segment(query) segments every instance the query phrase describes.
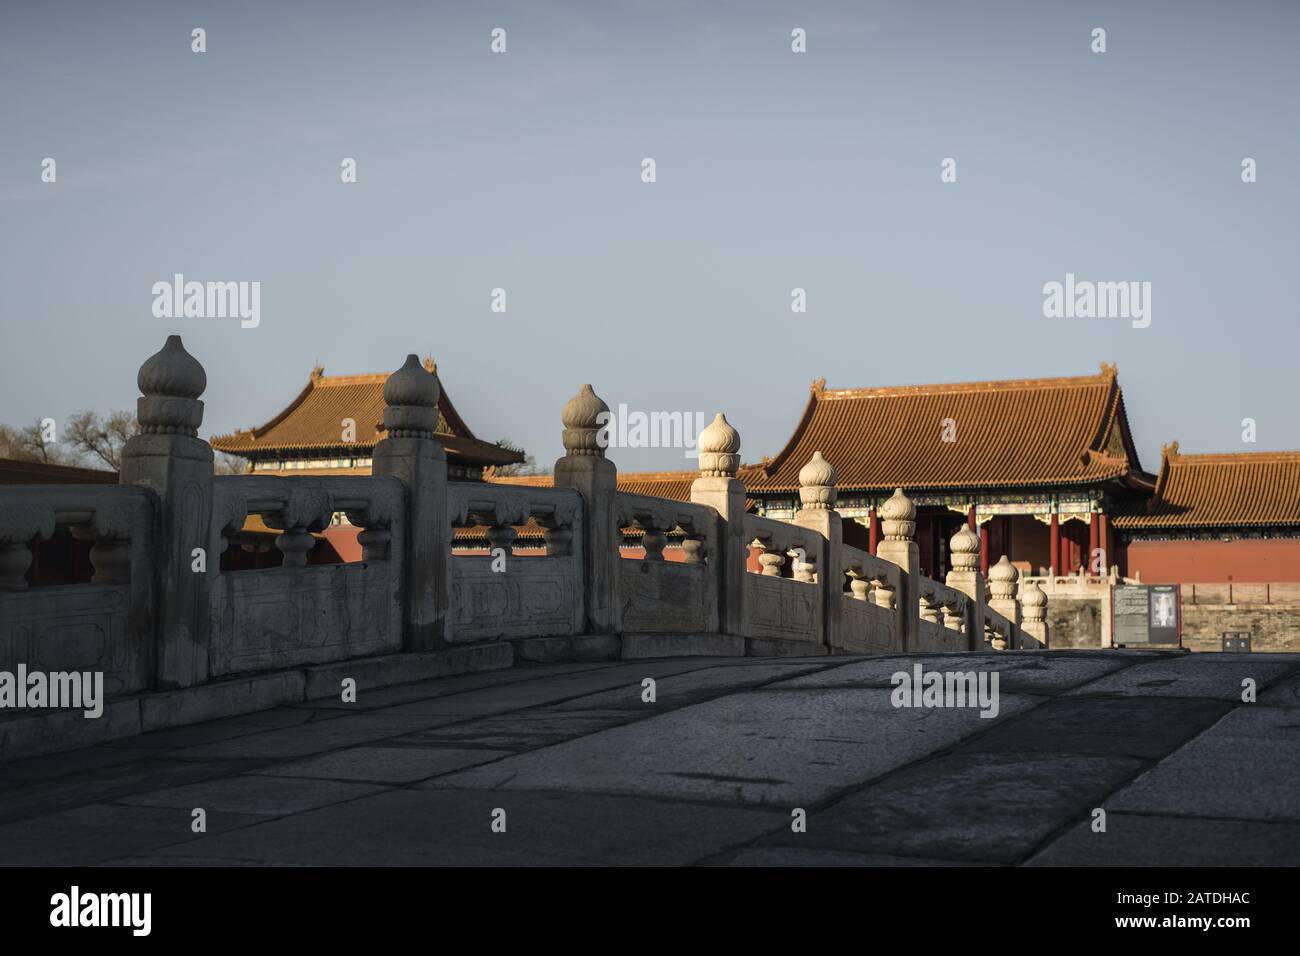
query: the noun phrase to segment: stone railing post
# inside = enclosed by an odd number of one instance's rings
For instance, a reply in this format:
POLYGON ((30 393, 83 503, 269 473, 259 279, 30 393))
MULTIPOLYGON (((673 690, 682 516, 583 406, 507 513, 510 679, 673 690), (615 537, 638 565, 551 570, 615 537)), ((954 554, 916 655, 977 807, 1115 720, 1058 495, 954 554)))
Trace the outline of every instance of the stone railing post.
POLYGON ((1018 633, 1021 622, 1018 603, 1016 597, 1019 573, 1004 553, 996 564, 988 572, 988 586, 990 594, 989 607, 1003 616, 1013 625, 1013 633, 1009 649, 1019 649, 1018 633))
POLYGON ((793 521, 795 525, 818 533, 824 540, 823 547, 824 557, 817 560, 818 583, 822 593, 824 642, 828 649, 840 646, 844 578, 841 569, 842 533, 842 518, 835 509, 837 472, 818 450, 799 473, 801 507, 793 521))
POLYGON ((206 387, 206 374, 201 364, 184 349, 179 335, 169 335, 163 348, 145 361, 138 371, 137 384, 143 396, 136 401, 140 432, 123 446, 119 483, 149 487, 157 496, 156 547, 153 567, 157 595, 155 628, 155 684, 159 689, 189 687, 209 679, 210 588, 209 573, 196 571, 196 549, 204 550, 203 568, 219 568, 220 554, 208 554, 213 506, 213 453, 209 444, 196 436, 203 417, 203 402, 198 399, 206 387))
POLYGON ((986 601, 986 583, 979 570, 980 554, 980 538, 964 523, 962 527, 951 539, 950 546, 953 568, 946 576, 947 585, 968 596, 966 627, 968 650, 977 651, 985 649, 984 625, 986 601))
POLYGON ((409 354, 403 366, 388 377, 383 388, 385 437, 374 446, 371 474, 397 477, 404 486, 407 504, 404 564, 404 649, 408 651, 430 650, 442 646, 446 636, 451 531, 448 514, 446 456, 442 445, 435 435, 438 418, 439 382, 414 354, 409 354))
POLYGON ((1020 593, 1020 602, 1023 614, 1021 629, 1024 634, 1037 640, 1043 649, 1049 647, 1049 632, 1046 618, 1048 597, 1036 581, 1029 581, 1022 585, 1020 593))
POLYGON ((745 488, 737 476, 740 460, 740 435, 718 411, 713 422, 699 434, 698 443, 700 475, 691 485, 691 502, 711 506, 719 515, 716 578, 719 590, 718 601, 721 634, 742 636, 743 596, 749 543, 744 534, 745 488))
POLYGON ((619 592, 620 533, 617 503, 617 468, 605 457, 607 440, 603 432, 609 421, 609 406, 595 394, 590 384, 584 384, 576 395, 567 402, 562 411, 564 456, 557 460, 554 469, 554 487, 577 489, 583 498, 585 513, 583 525, 582 560, 584 579, 583 596, 587 634, 618 634, 622 627, 619 592))
POLYGON ((898 615, 900 651, 911 651, 919 648, 920 621, 918 580, 919 574, 919 548, 914 538, 916 527, 916 507, 898 487, 881 508, 880 512, 885 538, 878 544, 876 556, 899 566, 905 572, 900 577, 900 593, 894 597, 898 615))

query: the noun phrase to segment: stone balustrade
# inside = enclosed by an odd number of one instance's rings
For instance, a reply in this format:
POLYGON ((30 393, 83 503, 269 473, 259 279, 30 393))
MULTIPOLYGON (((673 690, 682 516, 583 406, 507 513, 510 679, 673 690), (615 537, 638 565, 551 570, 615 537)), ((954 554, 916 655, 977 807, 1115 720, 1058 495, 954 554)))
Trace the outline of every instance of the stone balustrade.
POLYGON ((199 688, 252 675, 347 662, 461 660, 465 669, 506 666, 516 661, 674 654, 800 654, 1016 649, 1047 646, 1046 593, 1033 581, 1018 587, 1015 569, 1001 561, 985 581, 979 570, 979 539, 966 527, 951 540, 954 569, 942 583, 919 574, 914 505, 900 488, 879 510, 885 534, 874 556, 843 542, 833 463, 816 453, 799 474, 801 509, 790 523, 747 514, 739 469, 741 437, 720 412, 699 437, 699 473, 686 502, 620 493, 599 432, 609 406, 586 384, 562 410, 564 454, 555 464, 554 487, 448 482, 444 450, 436 437, 438 383, 412 354, 384 386, 386 436, 374 449, 372 476, 214 476, 211 447, 199 438, 207 373, 174 336, 139 369, 141 434, 126 443, 119 487, 0 486, 0 667, 20 662, 106 672, 117 695, 199 688), (92 543, 93 578, 89 584, 28 587, 32 543, 49 538, 58 527, 92 543), (276 532, 279 567, 223 571, 221 557, 253 516, 276 532), (362 559, 345 565, 312 563, 319 537, 339 514, 357 527, 362 559), (486 528, 487 553, 453 552, 453 533, 468 527, 486 528), (515 536, 525 526, 544 535, 545 553, 516 553, 515 536), (618 550, 626 527, 639 531, 644 557, 624 560, 618 550), (666 561, 668 540, 681 543, 666 561))

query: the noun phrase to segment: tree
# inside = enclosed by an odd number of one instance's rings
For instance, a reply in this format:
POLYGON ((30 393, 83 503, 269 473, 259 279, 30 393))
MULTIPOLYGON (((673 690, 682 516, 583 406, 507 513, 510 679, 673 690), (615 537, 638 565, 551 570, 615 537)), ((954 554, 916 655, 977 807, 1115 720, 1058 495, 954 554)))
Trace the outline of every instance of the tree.
POLYGON ((91 464, 103 465, 114 470, 120 470, 122 449, 128 439, 140 432, 139 425, 134 415, 126 411, 114 410, 104 420, 92 411, 82 411, 70 417, 65 427, 64 440, 79 456, 89 457, 91 464))
POLYGON ((223 452, 214 450, 214 475, 241 475, 249 473, 249 462, 242 458, 223 452))
MULTIPOLYGON (((495 466, 493 474, 500 477, 550 474, 549 469, 542 469, 538 467, 532 454, 528 452, 524 458, 523 462, 495 466)), ((495 442, 496 446, 517 452, 524 451, 508 439, 503 438, 495 442)))
POLYGON ((65 463, 67 458, 56 442, 47 440, 46 430, 41 420, 37 420, 34 424, 20 429, 0 424, 0 457, 23 461, 30 461, 51 464, 65 463))

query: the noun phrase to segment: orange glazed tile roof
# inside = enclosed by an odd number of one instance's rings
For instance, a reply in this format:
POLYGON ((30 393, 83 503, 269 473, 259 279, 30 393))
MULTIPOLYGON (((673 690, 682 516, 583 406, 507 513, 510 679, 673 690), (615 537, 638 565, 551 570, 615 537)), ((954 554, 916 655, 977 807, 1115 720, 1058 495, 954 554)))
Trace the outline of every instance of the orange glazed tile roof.
MULTIPOLYGON (((263 426, 212 438, 210 443, 216 450, 247 457, 276 457, 287 452, 327 451, 333 449, 363 455, 385 436, 383 387, 388 375, 326 376, 319 365, 312 373, 306 386, 286 408, 263 426), (355 442, 342 442, 343 420, 351 418, 356 424, 355 442)), ((504 464, 524 461, 522 453, 477 439, 459 416, 443 387, 438 399, 439 417, 437 433, 449 456, 480 464, 504 464)), ((436 367, 426 359, 426 368, 436 372, 436 367)))
POLYGON ((1083 485, 1141 473, 1114 364, 1103 364, 1100 374, 1091 376, 860 389, 831 390, 815 381, 802 418, 784 450, 745 481, 751 492, 792 491, 799 487, 798 472, 818 450, 837 468, 840 490, 866 490, 1023 487, 1033 485, 1083 485), (945 419, 953 419, 956 441, 941 441, 945 419))
POLYGON ((1180 455, 1176 441, 1163 450, 1161 469, 1154 496, 1142 505, 1136 505, 1114 516, 1114 527, 1126 530, 1203 527, 1300 525, 1300 452, 1180 455))

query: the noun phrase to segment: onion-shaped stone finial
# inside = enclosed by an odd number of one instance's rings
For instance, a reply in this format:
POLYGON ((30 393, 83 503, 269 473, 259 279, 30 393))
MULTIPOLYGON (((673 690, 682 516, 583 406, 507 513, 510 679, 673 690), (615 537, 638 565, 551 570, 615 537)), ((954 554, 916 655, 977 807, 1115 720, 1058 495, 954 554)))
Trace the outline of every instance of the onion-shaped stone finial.
POLYGON ((821 451, 817 451, 799 473, 801 507, 816 510, 827 510, 834 507, 836 495, 836 484, 838 476, 834 466, 823 457, 821 451))
POLYGON ((1037 581, 1029 580, 1020 588, 1020 600, 1022 607, 1024 622, 1033 623, 1045 621, 1048 598, 1037 581))
POLYGON ((1015 598, 1016 584, 1020 573, 1010 562, 1005 553, 996 564, 990 568, 988 576, 990 591, 993 599, 1009 600, 1015 598))
POLYGON ((440 388, 437 377, 426 370, 418 357, 413 353, 408 355, 402 367, 388 376, 384 384, 383 395, 385 401, 384 424, 389 438, 403 438, 407 437, 428 438, 434 437, 438 419, 438 403, 440 388))
POLYGON ((979 557, 981 545, 979 537, 967 524, 963 524, 957 533, 950 539, 950 549, 952 557, 953 569, 957 571, 977 571, 979 564, 979 557))
POLYGON ((176 434, 194 437, 202 421, 203 405, 199 398, 206 388, 206 373, 201 364, 185 350, 179 335, 169 335, 163 347, 142 364, 137 375, 137 383, 143 397, 137 400, 137 415, 143 434, 176 434))
POLYGON ((562 412, 562 422, 564 426, 563 442, 567 456, 588 457, 604 457, 608 442, 607 426, 610 420, 608 405, 594 391, 590 384, 583 384, 577 394, 566 403, 562 412))
POLYGON ((916 524, 916 508, 912 501, 904 495, 901 486, 881 507, 879 512, 886 540, 911 540, 915 534, 916 524))
POLYGON ((701 475, 708 477, 735 477, 739 467, 740 436, 737 430, 728 423, 723 412, 718 412, 713 420, 698 436, 699 463, 701 475))

